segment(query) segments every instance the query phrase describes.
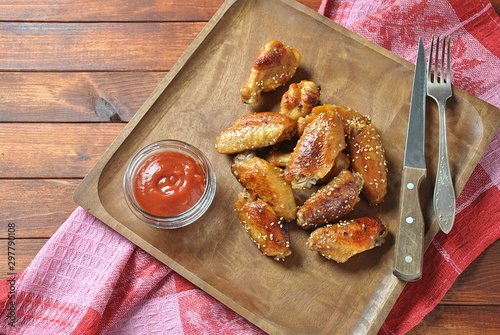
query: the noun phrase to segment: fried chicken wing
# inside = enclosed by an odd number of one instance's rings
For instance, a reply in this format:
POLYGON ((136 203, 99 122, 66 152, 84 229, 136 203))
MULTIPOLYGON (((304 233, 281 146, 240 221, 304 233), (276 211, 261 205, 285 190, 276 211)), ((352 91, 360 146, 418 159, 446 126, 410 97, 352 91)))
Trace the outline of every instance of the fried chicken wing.
POLYGON ((327 111, 333 111, 339 114, 342 118, 344 126, 344 132, 346 135, 349 134, 351 124, 355 123, 359 125, 367 125, 371 123, 370 117, 364 115, 353 109, 347 107, 335 105, 327 104, 314 107, 311 112, 307 115, 298 119, 298 135, 300 136, 303 132, 306 126, 319 115, 327 111))
POLYGON ((385 242, 385 238, 389 232, 386 226, 382 224, 381 220, 375 217, 363 217, 357 219, 346 221, 342 221, 337 224, 331 224, 317 229, 312 232, 307 242, 307 247, 311 250, 317 251, 326 258, 341 263, 345 262, 354 255, 381 245, 385 242))
POLYGON ((283 85, 291 79, 300 65, 301 57, 299 52, 293 48, 284 45, 279 41, 273 40, 264 45, 259 51, 258 57, 254 62, 247 84, 240 89, 240 94, 243 102, 249 104, 257 104, 260 93, 271 91, 283 85))
POLYGON ((269 205, 261 199, 256 198, 247 192, 240 192, 238 199, 234 206, 239 218, 240 222, 251 239, 257 246, 264 255, 272 257, 276 260, 282 260, 291 254, 290 244, 290 240, 287 223, 282 221, 269 205))
POLYGON ((332 169, 328 172, 326 176, 318 180, 317 183, 319 185, 326 184, 339 174, 342 170, 346 170, 349 169, 350 165, 350 160, 349 156, 342 152, 340 152, 335 159, 334 162, 332 169))
POLYGON ((322 187, 316 192, 311 195, 298 210, 297 217, 297 224, 304 229, 309 229, 323 226, 340 218, 352 211, 354 207, 360 200, 359 195, 363 186, 363 177, 357 173, 352 173, 348 170, 343 170, 327 184, 322 187))
POLYGON ((288 221, 296 219, 297 208, 293 192, 289 184, 284 180, 281 169, 272 165, 262 158, 240 154, 235 159, 235 161, 231 168, 234 175, 242 186, 255 192, 258 197, 270 205, 278 216, 283 218, 288 221))
POLYGON ((309 188, 326 175, 332 168, 336 157, 346 146, 342 118, 336 113, 332 111, 324 111, 308 124, 293 151, 290 162, 285 169, 284 174, 285 180, 291 184, 292 188, 297 189, 309 188))
POLYGON ((361 125, 352 125, 350 135, 348 141, 352 169, 362 175, 364 180, 364 184, 362 193, 370 204, 376 205, 382 203, 387 193, 387 164, 384 150, 379 133, 375 126, 371 125, 365 126, 361 125))
POLYGON ((318 104, 320 96, 320 87, 311 81, 303 80, 299 83, 294 83, 290 84, 288 91, 284 93, 281 100, 280 107, 280 113, 288 116, 295 120, 296 120, 309 114, 313 108, 318 104))
MULTIPOLYGON (((340 152, 335 159, 333 166, 326 176, 322 178, 317 181, 316 185, 326 184, 339 174, 342 170, 349 169, 350 165, 350 159, 348 155, 342 152, 340 152)), ((284 168, 288 165, 291 159, 291 152, 284 152, 277 149, 272 149, 265 158, 271 165, 279 167, 284 168)))
POLYGON ((266 147, 291 138, 296 134, 296 121, 284 115, 273 112, 262 112, 258 113, 250 114, 245 115, 236 121, 234 125, 221 133, 216 139, 216 149, 219 153, 228 154, 238 153, 246 150, 250 150, 258 148, 266 147))

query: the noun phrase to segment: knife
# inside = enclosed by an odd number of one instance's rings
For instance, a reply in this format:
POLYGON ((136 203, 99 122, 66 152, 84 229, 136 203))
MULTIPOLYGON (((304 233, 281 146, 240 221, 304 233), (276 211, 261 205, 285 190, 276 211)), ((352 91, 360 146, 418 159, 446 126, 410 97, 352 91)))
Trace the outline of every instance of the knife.
POLYGON ((404 159, 400 192, 399 221, 399 227, 396 238, 394 268, 392 273, 400 279, 406 281, 414 281, 421 278, 422 270, 425 225, 419 199, 419 186, 426 176, 426 167, 424 151, 425 141, 426 71, 425 49, 421 38, 419 40, 418 51, 414 77, 404 159))

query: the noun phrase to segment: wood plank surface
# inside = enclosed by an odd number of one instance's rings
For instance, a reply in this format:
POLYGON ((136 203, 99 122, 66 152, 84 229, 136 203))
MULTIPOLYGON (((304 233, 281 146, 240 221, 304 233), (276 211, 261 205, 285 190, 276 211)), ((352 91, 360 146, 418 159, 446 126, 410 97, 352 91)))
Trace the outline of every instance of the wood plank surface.
POLYGON ((2 72, 0 76, 0 122, 83 122, 128 121, 135 113, 166 74, 166 72, 2 72))
MULTIPOLYGON (((7 239, 0 239, 0 244, 3 248, 0 248, 0 258, 3 260, 0 263, 0 272, 2 275, 2 279, 6 277, 8 273, 9 274, 14 272, 17 273, 23 270, 28 266, 31 261, 48 240, 48 239, 39 238, 35 239, 23 239, 16 236, 14 248, 15 248, 15 257, 14 264, 10 264, 6 261, 8 257, 7 239)), ((17 227, 16 230, 17 233, 17 227)))
POLYGON ((123 71, 127 70, 158 71, 165 71, 171 68, 199 32, 205 26, 205 22, 140 22, 126 23, 118 22, 80 23, 0 22, 0 71, 64 71, 70 69, 74 71, 123 71))
MULTIPOLYGON (((147 0, 141 1, 119 0, 97 1, 75 0, 64 0, 58 1, 36 0, 23 2, 18 0, 5 0, 0 3, 0 21, 29 21, 64 22, 69 21, 76 22, 105 21, 109 22, 120 21, 132 22, 137 21, 208 21, 225 0, 185 0, 181 1, 175 0, 147 0)), ((299 0, 299 2, 315 10, 319 8, 321 0, 299 0)))
POLYGON ((500 0, 490 0, 490 2, 491 2, 494 9, 497 14, 500 15, 500 0))
POLYGON ((99 123, 95 124, 91 123, 0 123, 0 178, 82 178, 98 160, 102 154, 124 127, 124 124, 115 123, 111 124, 99 123))
POLYGON ((463 335, 472 335, 476 334, 487 335, 498 335, 498 321, 500 318, 500 306, 455 306, 439 305, 424 318, 419 325, 406 334, 409 335, 463 335))
MULTIPOLYGON (((5 237, 8 233, 8 224, 13 222, 16 226, 16 238, 20 239, 27 238, 31 239, 36 238, 50 238, 65 220, 66 220, 76 207, 76 205, 72 198, 72 194, 82 179, 0 179, 0 202, 1 206, 0 227, 0 237, 5 237)), ((33 257, 35 254, 28 254, 27 257, 33 257)))
MULTIPOLYGON (((127 122, 134 114, 223 2, 223 0, 163 0, 110 0, 105 2, 80 0, 5 0, 0 2, 0 115, 0 245, 6 246, 8 223, 15 222, 17 247, 16 271, 24 270, 40 249, 76 207, 71 195, 80 181, 125 125, 113 122, 127 122)), ((499 334, 500 278, 500 241, 497 241, 475 260, 461 275, 440 303, 410 334, 476 334, 480 328, 481 334, 499 334)), ((315 11, 319 8, 321 0, 299 0, 315 11)), ((0 262, 0 278, 7 274, 6 262, 0 262)), ((491 0, 496 12, 500 14, 500 0, 491 0)), ((7 259, 6 249, 1 247, 0 258, 7 259)))
POLYGON ((134 1, 124 0, 93 1, 79 0, 46 1, 42 0, 27 1, 23 2, 16 0, 5 0, 0 3, 0 21, 33 21, 60 22, 69 21, 78 22, 101 21, 125 21, 129 22, 140 21, 207 21, 221 5, 224 0, 189 0, 185 1, 167 0, 163 1, 155 0, 134 1))
POLYGON ((480 255, 473 262, 458 278, 454 284, 441 301, 441 305, 453 305, 458 303, 462 305, 500 305, 500 268, 498 260, 500 257, 500 241, 497 241, 491 245, 480 255))

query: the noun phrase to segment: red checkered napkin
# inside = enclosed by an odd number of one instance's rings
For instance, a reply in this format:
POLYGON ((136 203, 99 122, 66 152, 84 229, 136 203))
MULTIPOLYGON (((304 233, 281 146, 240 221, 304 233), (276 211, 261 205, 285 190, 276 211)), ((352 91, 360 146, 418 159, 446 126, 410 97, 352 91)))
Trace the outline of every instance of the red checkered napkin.
MULTIPOLYGON (((0 333, 7 334, 262 334, 260 330, 147 254, 81 208, 77 209, 44 246, 26 270, 12 278, 7 278, 0 282, 0 333), (14 326, 9 325, 10 285, 16 283, 16 314, 14 326)), ((410 61, 415 61, 418 36, 429 42, 431 34, 451 34, 453 41, 453 56, 454 84, 500 108, 500 21, 487 0, 324 0, 319 12, 359 34, 366 37, 410 61)), ((458 276, 485 248, 500 237, 500 230, 497 225, 500 220, 500 134, 498 132, 458 199, 455 227, 449 235, 438 233, 425 255, 423 279, 408 284, 381 329, 379 334, 403 334, 421 321, 442 298, 458 276)))

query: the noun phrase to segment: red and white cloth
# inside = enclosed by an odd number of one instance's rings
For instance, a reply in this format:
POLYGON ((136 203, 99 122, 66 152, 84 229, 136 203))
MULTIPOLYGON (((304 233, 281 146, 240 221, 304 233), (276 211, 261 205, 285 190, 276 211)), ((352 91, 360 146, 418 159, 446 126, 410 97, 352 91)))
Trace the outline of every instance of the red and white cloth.
MULTIPOLYGON (((77 209, 44 246, 26 270, 0 282, 0 334, 152 334, 262 334, 263 332, 118 234, 81 208, 77 209), (10 284, 16 281, 16 314, 14 327, 9 325, 10 284)), ((454 84, 500 108, 500 20, 487 0, 324 0, 318 12, 414 63, 418 36, 429 42, 431 34, 452 36, 454 84)), ((498 132, 458 199, 455 227, 449 235, 438 233, 425 255, 423 279, 407 285, 381 329, 379 334, 403 334, 420 322, 439 302, 461 272, 489 245, 500 238, 500 133, 498 132)))

